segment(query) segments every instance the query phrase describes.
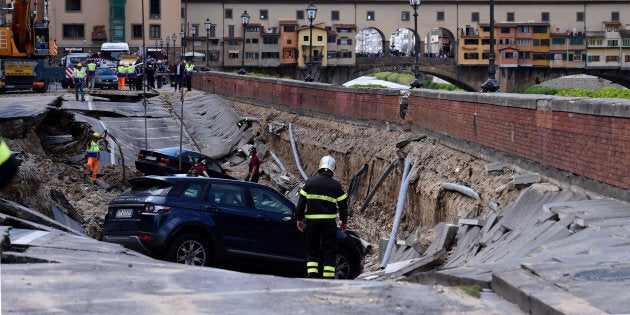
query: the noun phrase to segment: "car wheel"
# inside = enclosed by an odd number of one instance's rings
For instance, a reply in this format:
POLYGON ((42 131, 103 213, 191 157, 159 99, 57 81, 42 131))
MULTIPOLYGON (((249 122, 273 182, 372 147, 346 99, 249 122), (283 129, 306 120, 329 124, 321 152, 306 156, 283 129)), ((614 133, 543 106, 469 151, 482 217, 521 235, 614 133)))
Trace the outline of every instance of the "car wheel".
POLYGON ((358 269, 357 265, 358 263, 353 255, 345 248, 339 247, 337 252, 336 263, 336 279, 355 279, 358 275, 358 269))
POLYGON ((172 242, 167 251, 167 260, 178 263, 197 266, 207 266, 210 259, 210 247, 208 243, 204 238, 197 234, 186 233, 179 236, 172 242))

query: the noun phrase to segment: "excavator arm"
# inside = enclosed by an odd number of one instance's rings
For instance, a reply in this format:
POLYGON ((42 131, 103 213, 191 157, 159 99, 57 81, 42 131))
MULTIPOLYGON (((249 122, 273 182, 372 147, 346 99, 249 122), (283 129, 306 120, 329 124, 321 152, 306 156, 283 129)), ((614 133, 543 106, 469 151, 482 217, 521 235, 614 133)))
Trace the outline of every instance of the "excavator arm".
POLYGON ((34 40, 33 37, 33 33, 32 22, 30 16, 30 0, 16 0, 12 3, 14 4, 13 16, 11 28, 13 33, 14 43, 19 52, 24 53, 28 55, 32 54, 34 50, 33 45, 34 40))

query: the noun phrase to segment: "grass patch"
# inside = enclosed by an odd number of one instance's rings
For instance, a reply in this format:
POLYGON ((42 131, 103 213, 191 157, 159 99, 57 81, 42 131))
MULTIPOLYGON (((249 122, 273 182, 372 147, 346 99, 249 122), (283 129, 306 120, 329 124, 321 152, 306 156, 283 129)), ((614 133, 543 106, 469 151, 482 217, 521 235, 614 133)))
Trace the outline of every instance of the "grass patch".
POLYGON ((471 296, 476 298, 480 298, 481 296, 480 292, 481 292, 482 289, 481 286, 477 285, 470 285, 466 286, 458 286, 458 288, 465 292, 467 294, 471 296))
POLYGON ((535 94, 554 95, 572 97, 581 97, 604 98, 613 98, 630 99, 630 89, 620 89, 609 87, 604 88, 597 90, 591 90, 571 88, 562 88, 538 86, 534 86, 523 91, 523 94, 535 94))
MULTIPOLYGON (((410 85, 415 79, 415 74, 409 71, 400 71, 398 72, 380 72, 375 75, 375 79, 379 79, 404 85, 410 85)), ((446 83, 437 83, 430 80, 423 80, 423 88, 430 89, 438 90, 461 91, 465 91, 459 88, 454 85, 446 83)))

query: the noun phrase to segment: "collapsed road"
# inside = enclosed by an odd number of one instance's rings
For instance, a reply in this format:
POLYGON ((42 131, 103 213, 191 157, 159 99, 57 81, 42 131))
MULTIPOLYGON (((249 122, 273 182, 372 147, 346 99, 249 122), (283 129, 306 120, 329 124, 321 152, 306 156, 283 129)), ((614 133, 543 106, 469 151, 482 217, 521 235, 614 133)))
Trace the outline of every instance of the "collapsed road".
MULTIPOLYGON (((100 226, 108 202, 124 184, 125 178, 142 175, 133 170, 133 161, 140 148, 179 144, 181 107, 185 123, 183 145, 223 159, 233 177, 242 178, 246 171, 237 150, 250 141, 266 144, 269 153, 263 159, 263 182, 289 194, 301 181, 293 150, 297 152, 306 175, 313 174, 316 162, 322 155, 333 154, 339 162, 336 176, 347 186, 353 211, 349 225, 375 246, 389 237, 393 226, 398 192, 403 175, 402 157, 411 157, 408 195, 395 246, 387 262, 377 252, 368 259, 364 279, 405 279, 416 282, 448 282, 452 284, 476 284, 497 290, 500 286, 493 281, 495 273, 507 270, 519 270, 524 258, 546 244, 542 241, 525 250, 522 246, 499 266, 487 264, 498 259, 483 250, 507 251, 499 246, 504 239, 521 241, 551 234, 544 242, 554 242, 592 227, 586 226, 567 228, 574 222, 563 215, 561 224, 553 225, 561 217, 544 203, 531 203, 531 199, 553 202, 586 201, 602 197, 568 188, 537 175, 473 155, 438 139, 396 128, 381 130, 352 122, 308 117, 276 109, 243 104, 199 92, 186 94, 182 105, 181 95, 164 91, 157 97, 149 99, 146 107, 136 103, 110 102, 105 99, 91 98, 84 104, 67 101, 52 104, 52 108, 37 115, 3 120, 2 134, 12 148, 24 157, 20 173, 13 184, 0 197, 17 201, 52 217, 50 204, 64 204, 52 191, 61 190, 69 205, 63 209, 74 208, 87 235, 99 240, 100 226), (81 155, 88 133, 103 128, 111 134, 110 163, 117 164, 104 168, 96 187, 83 178, 81 155), (72 141, 39 147, 40 139, 69 134, 72 141), (242 130, 236 123, 241 117, 256 117, 248 130, 242 130), (520 221, 522 209, 531 215, 522 227, 502 220, 520 221), (535 234, 511 233, 543 224, 535 234), (553 234, 545 231, 553 226, 561 232, 553 234), (473 259, 478 252, 484 254, 485 259, 473 259), (448 272, 435 272, 443 265, 448 272), (476 269, 466 264, 474 260, 476 269), (515 201, 520 201, 520 207, 511 206, 515 201), (291 136, 287 126, 293 126, 291 136), (294 147, 290 138, 298 142, 294 147)), ((562 297, 586 310, 607 310, 603 297, 570 294, 562 297)), ((572 311, 536 296, 540 304, 513 301, 524 309, 536 305, 571 313, 572 311)), ((527 296, 546 293, 504 289, 503 294, 518 292, 527 296)), ((579 288, 586 292, 593 288, 586 285, 579 288)), ((608 207, 624 209, 622 204, 608 207)), ((509 277, 504 277, 503 283, 510 283, 509 277)), ((621 258, 617 266, 627 263, 621 258)))

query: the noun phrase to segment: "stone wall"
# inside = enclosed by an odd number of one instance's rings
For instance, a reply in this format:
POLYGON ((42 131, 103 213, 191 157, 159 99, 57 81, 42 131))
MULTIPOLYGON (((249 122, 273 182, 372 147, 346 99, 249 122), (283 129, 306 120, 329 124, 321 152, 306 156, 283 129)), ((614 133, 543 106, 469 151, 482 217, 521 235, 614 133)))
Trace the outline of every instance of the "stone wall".
POLYGON ((308 83, 291 80, 251 77, 217 72, 194 76, 193 87, 211 92, 241 101, 270 106, 278 106, 301 112, 313 113, 319 115, 335 115, 343 118, 367 121, 371 123, 388 123, 421 128, 456 140, 462 143, 478 145, 477 150, 491 149, 516 159, 561 171, 559 176, 561 181, 575 175, 589 179, 619 192, 622 199, 627 199, 630 186, 630 101, 619 99, 570 98, 541 95, 528 95, 497 93, 448 92, 422 89, 411 91, 407 112, 403 120, 400 116, 400 95, 398 90, 384 89, 357 89, 318 83, 308 83))

